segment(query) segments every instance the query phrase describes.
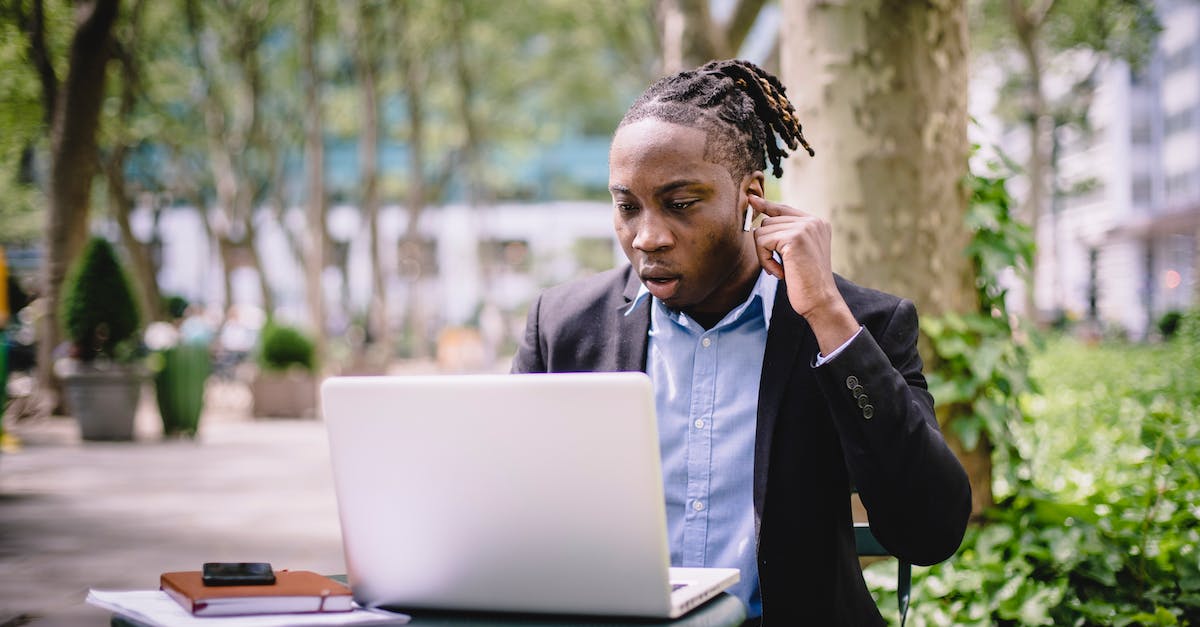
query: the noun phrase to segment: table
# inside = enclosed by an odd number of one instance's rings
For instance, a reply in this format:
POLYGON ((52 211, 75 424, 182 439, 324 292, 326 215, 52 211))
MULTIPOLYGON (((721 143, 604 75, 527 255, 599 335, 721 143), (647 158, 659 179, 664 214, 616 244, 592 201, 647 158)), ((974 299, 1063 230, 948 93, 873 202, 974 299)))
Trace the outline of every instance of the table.
MULTIPOLYGON (((562 616, 527 614, 504 614, 468 612, 398 610, 412 615, 412 620, 408 625, 415 627, 479 627, 483 626, 508 627, 620 627, 628 625, 647 627, 738 627, 745 619, 745 608, 740 600, 728 593, 723 593, 677 620, 650 619, 640 618, 562 616)), ((146 627, 144 624, 115 614, 110 621, 111 627, 146 627)), ((330 577, 345 582, 344 575, 330 577)))

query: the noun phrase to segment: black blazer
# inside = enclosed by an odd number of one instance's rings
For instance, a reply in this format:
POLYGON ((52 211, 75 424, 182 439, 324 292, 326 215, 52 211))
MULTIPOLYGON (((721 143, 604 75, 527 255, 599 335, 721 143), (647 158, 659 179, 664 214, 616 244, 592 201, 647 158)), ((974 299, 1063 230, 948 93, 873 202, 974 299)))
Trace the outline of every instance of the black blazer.
MULTIPOLYGON (((918 320, 911 302, 837 278, 838 289, 867 333, 862 333, 833 360, 816 369, 812 367, 819 345, 807 322, 791 308, 784 283, 778 288, 763 361, 759 395, 753 494, 758 536, 758 563, 765 625, 884 625, 864 582, 857 557, 849 503, 850 486, 856 485, 868 513, 873 534, 893 554, 920 566, 936 563, 954 554, 961 541, 972 503, 967 475, 940 435, 917 350, 918 320)), ((546 290, 530 308, 526 331, 511 370, 518 372, 645 371, 650 314, 649 297, 625 315, 640 286, 636 274, 627 266, 546 290)))

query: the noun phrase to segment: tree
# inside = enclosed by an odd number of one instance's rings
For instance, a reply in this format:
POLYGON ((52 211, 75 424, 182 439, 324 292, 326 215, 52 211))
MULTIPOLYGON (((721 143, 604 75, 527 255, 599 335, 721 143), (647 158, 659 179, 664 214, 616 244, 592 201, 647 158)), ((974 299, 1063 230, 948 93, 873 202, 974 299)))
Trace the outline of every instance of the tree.
POLYGON ((149 249, 134 236, 130 217, 134 202, 134 190, 129 189, 126 173, 130 154, 145 138, 137 134, 134 117, 139 103, 144 100, 143 79, 143 49, 146 35, 143 27, 146 4, 143 0, 135 0, 126 17, 116 28, 113 50, 120 69, 119 73, 116 114, 106 121, 108 144, 100 159, 107 186, 110 213, 118 225, 124 247, 128 254, 139 306, 145 317, 150 320, 162 319, 166 313, 157 281, 157 270, 149 249))
POLYGON ((46 229, 42 283, 42 295, 45 305, 39 331, 38 354, 38 378, 44 389, 53 389, 52 363, 53 351, 59 337, 57 309, 60 289, 67 269, 85 242, 90 212, 91 187, 97 168, 96 139, 112 41, 111 32, 118 13, 118 0, 94 0, 76 4, 74 33, 68 50, 66 77, 60 81, 46 43, 45 12, 42 0, 34 0, 30 14, 20 16, 27 35, 30 55, 40 77, 43 109, 50 112, 50 146, 46 198, 46 229))
POLYGON ((320 36, 320 15, 316 0, 307 0, 302 10, 300 36, 301 57, 304 91, 305 156, 307 189, 306 199, 307 243, 305 250, 305 283, 318 363, 322 363, 326 355, 324 298, 321 281, 325 263, 325 252, 328 240, 325 227, 326 205, 324 174, 324 138, 320 95, 321 77, 316 58, 317 41, 320 36))
MULTIPOLYGON (((379 166, 380 119, 379 114, 381 61, 383 49, 382 7, 378 3, 367 0, 359 0, 358 4, 345 12, 345 29, 355 43, 352 53, 356 79, 360 93, 361 115, 361 128, 359 140, 360 170, 360 210, 367 220, 370 252, 372 293, 368 304, 367 323, 369 334, 380 347, 385 360, 392 353, 392 344, 387 306, 387 282, 380 252, 381 236, 379 229, 380 195, 379 166)), ((348 282, 348 277, 343 277, 344 282, 348 282)))
POLYGON ((719 21, 713 14, 711 0, 659 0, 655 6, 655 17, 658 24, 661 46, 661 64, 662 74, 667 75, 699 66, 710 60, 736 57, 768 0, 736 0, 727 19, 719 21))
MULTIPOLYGON (((858 283, 912 298, 923 317, 976 310, 972 269, 963 252, 970 237, 964 222, 968 195, 962 183, 967 173, 967 16, 963 0, 938 3, 879 2, 856 0, 833 4, 814 0, 785 0, 781 57, 782 77, 817 156, 792 158, 784 182, 784 201, 827 218, 833 223, 833 269, 858 283)), ((991 502, 991 459, 986 442, 967 453, 951 428, 945 428, 946 438, 963 460, 971 479, 977 511, 991 502)), ((923 342, 922 355, 931 358, 928 342, 923 342)), ((939 415, 944 424, 955 416, 939 415)))
MULTIPOLYGON (((1085 126, 1098 67, 1107 60, 1122 59, 1138 67, 1148 56, 1159 28, 1152 0, 978 0, 972 4, 973 27, 985 57, 996 57, 1002 63, 1015 54, 1023 63, 1024 71, 1010 75, 1011 88, 1004 90, 1001 115, 1025 128, 1028 144, 1024 173, 1029 188, 1023 202, 1025 216, 1032 229, 1035 243, 1040 219, 1063 194, 1057 183, 1057 147, 1060 129, 1068 125, 1085 126), (1048 93, 1050 80, 1066 86, 1053 97, 1048 93), (1091 54, 1082 63, 1064 52, 1081 51, 1091 54)), ((1030 274, 1030 284, 1026 292, 1026 314, 1034 315, 1035 271, 1030 274)))
POLYGON ((215 215, 204 221, 215 237, 222 264, 226 307, 232 304, 231 272, 239 265, 247 264, 257 273, 262 306, 269 314, 274 308, 274 300, 256 244, 257 230, 254 212, 271 180, 269 169, 270 153, 279 149, 265 134, 263 126, 263 100, 267 87, 261 60, 263 43, 267 32, 274 24, 273 5, 266 1, 247 2, 223 1, 214 6, 186 0, 185 19, 189 31, 200 111, 205 131, 205 148, 216 196, 215 215))

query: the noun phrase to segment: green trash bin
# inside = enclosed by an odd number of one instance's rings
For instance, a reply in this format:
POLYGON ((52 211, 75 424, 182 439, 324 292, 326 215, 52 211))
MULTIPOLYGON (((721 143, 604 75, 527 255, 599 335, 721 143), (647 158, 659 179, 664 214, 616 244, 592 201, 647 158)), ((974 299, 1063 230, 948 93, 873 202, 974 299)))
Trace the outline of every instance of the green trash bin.
POLYGON ((162 365, 155 377, 157 402, 163 423, 164 437, 194 437, 198 429, 198 424, 203 407, 205 383, 212 369, 211 359, 207 345, 194 343, 185 343, 162 351, 162 365))

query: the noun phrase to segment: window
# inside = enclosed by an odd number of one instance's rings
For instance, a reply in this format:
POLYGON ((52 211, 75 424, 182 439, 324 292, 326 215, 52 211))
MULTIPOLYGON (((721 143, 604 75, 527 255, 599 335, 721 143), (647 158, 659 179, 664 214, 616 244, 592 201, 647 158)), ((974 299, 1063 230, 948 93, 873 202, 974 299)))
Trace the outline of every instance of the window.
POLYGON ((399 271, 402 276, 411 279, 438 275, 437 252, 437 243, 431 239, 423 238, 416 240, 410 240, 402 238, 399 243, 398 250, 398 259, 399 271))
POLYGON ((573 247, 576 259, 581 268, 597 272, 610 269, 615 266, 613 238, 604 237, 586 237, 576 240, 573 247))
POLYGON ((1186 69, 1193 64, 1194 50, 1194 45, 1190 44, 1178 49, 1168 54, 1165 60, 1165 70, 1167 74, 1186 69))
POLYGON ((517 239, 488 239, 480 242, 479 247, 480 259, 485 266, 509 271, 525 273, 531 269, 531 258, 528 241, 517 239))
POLYGON ((1132 188, 1132 201, 1135 206, 1145 206, 1150 204, 1152 199, 1152 182, 1149 177, 1143 175, 1136 178, 1133 183, 1132 188))
POLYGON ((1165 129, 1165 134, 1170 135, 1187 130, 1193 126, 1193 113, 1192 108, 1188 107, 1169 115, 1166 120, 1165 129))

